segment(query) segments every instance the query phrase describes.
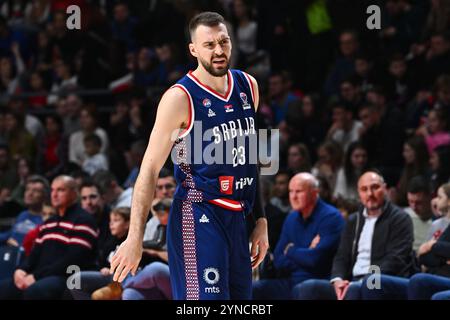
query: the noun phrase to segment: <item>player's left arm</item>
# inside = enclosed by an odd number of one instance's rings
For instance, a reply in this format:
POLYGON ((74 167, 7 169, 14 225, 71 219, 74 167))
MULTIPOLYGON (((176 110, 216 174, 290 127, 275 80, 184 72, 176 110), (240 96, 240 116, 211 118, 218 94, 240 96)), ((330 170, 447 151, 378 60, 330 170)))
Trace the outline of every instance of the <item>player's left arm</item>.
MULTIPOLYGON (((259 169, 256 178, 256 195, 254 207, 252 211, 256 221, 256 225, 254 229, 250 238, 251 244, 251 248, 252 268, 255 268, 263 261, 269 247, 268 234, 267 219, 265 213, 261 195, 260 184, 259 169)), ((257 112, 259 103, 259 94, 258 85, 256 79, 250 75, 247 74, 250 80, 252 87, 254 102, 255 112, 257 112)))

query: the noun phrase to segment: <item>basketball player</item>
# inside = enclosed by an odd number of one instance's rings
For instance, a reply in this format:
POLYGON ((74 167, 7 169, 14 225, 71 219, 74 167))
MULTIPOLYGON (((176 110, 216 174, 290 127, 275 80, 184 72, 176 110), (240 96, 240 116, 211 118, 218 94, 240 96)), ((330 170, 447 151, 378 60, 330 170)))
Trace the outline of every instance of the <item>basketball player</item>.
POLYGON ((160 102, 155 123, 134 189, 131 212, 131 224, 128 236, 112 259, 111 268, 114 281, 122 281, 130 271, 135 273, 142 255, 142 243, 145 224, 152 200, 158 174, 173 146, 176 155, 175 176, 178 184, 171 210, 167 233, 170 273, 174 299, 251 299, 252 267, 256 268, 263 260, 268 248, 267 223, 259 196, 259 178, 256 164, 250 163, 250 152, 254 152, 247 138, 256 137, 255 114, 258 103, 258 87, 254 78, 241 71, 228 69, 232 46, 222 15, 211 12, 198 13, 189 24, 191 40, 189 45, 190 53, 199 60, 197 69, 188 73, 165 93, 160 102), (222 163, 200 163, 193 161, 199 152, 190 150, 200 138, 201 152, 208 146, 216 146, 216 154, 231 155, 229 163, 224 159, 222 163), (256 225, 250 239, 252 247, 249 251, 245 220, 245 216, 250 210, 255 214, 256 225), (203 133, 207 130, 212 133, 207 141, 202 140, 203 133), (173 131, 178 133, 175 143, 171 138, 173 131), (226 145, 232 145, 228 151, 226 145))

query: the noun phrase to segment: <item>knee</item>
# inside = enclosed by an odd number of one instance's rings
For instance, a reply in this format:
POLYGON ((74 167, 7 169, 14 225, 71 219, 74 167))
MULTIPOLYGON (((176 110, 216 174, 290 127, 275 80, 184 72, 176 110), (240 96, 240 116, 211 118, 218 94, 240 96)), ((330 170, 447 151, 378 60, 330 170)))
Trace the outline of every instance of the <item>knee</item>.
POLYGON ((411 288, 420 288, 424 286, 425 284, 429 282, 430 278, 433 278, 429 274, 421 273, 413 275, 410 279, 409 284, 410 289, 411 288))
POLYGON ((315 289, 317 285, 317 280, 310 279, 312 280, 307 280, 301 283, 296 285, 292 290, 292 295, 293 299, 300 300, 310 300, 315 299, 314 295, 315 289))
POLYGON ((155 278, 159 278, 168 276, 168 266, 162 263, 158 262, 154 262, 148 267, 149 269, 149 274, 150 274, 155 278))

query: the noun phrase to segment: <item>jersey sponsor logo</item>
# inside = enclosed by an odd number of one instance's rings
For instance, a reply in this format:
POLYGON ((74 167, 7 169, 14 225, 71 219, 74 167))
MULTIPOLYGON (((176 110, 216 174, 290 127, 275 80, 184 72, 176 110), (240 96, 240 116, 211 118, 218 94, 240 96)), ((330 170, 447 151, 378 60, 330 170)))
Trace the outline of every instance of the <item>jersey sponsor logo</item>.
POLYGON ((209 267, 207 268, 205 268, 203 273, 203 277, 206 283, 210 285, 214 285, 218 283, 220 279, 220 275, 218 270, 217 268, 209 267))
POLYGON ((220 278, 220 274, 217 268, 209 267, 204 269, 203 274, 203 278, 205 282, 209 285, 212 285, 209 287, 205 287, 205 293, 215 294, 220 293, 220 289, 218 286, 214 286, 219 282, 220 278))
POLYGON ((199 220, 200 223, 209 223, 209 219, 208 218, 204 213, 201 218, 199 220))
POLYGON ((226 194, 231 195, 233 192, 233 186, 234 176, 219 176, 220 190, 220 192, 226 194))
POLYGON ((248 102, 248 98, 246 94, 243 92, 240 93, 240 97, 241 99, 243 104, 242 105, 243 109, 246 110, 251 108, 251 106, 248 102))
POLYGON ((235 111, 233 110, 233 106, 232 104, 228 104, 224 106, 226 114, 227 113, 235 111))
POLYGON ((215 113, 212 109, 208 109, 208 117, 213 117, 217 115, 215 113))
POLYGON ((251 178, 245 177, 246 178, 242 178, 237 181, 236 182, 236 190, 244 189, 244 187, 249 186, 251 185, 254 179, 255 178, 251 178))
POLYGON ((204 98, 206 99, 203 99, 202 103, 204 107, 208 108, 211 107, 211 102, 208 98, 204 98))

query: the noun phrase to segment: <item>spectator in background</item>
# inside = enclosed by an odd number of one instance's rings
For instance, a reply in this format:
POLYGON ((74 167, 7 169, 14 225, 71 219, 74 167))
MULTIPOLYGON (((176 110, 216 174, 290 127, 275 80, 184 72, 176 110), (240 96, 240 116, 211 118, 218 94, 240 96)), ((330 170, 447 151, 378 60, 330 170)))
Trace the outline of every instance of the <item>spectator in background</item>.
POLYGON ((434 149, 430 156, 429 162, 431 170, 431 191, 434 195, 439 186, 446 183, 450 181, 450 166, 448 165, 450 162, 450 146, 440 146, 434 149))
POLYGON ((52 59, 52 50, 50 38, 48 32, 45 30, 40 30, 37 35, 37 47, 31 58, 32 59, 33 67, 37 72, 43 72, 47 78, 50 76, 50 72, 52 59))
POLYGON ((114 5, 114 17, 111 23, 111 30, 113 38, 121 41, 125 43, 128 51, 134 52, 136 50, 135 29, 137 25, 137 21, 134 17, 130 16, 129 8, 127 4, 123 2, 120 2, 114 5))
POLYGON ((94 251, 97 235, 95 222, 92 217, 77 205, 77 191, 74 179, 68 176, 59 176, 53 180, 51 187, 51 204, 57 211, 57 215, 50 218, 40 227, 38 237, 30 254, 14 273, 14 278, 5 280, 0 283, 0 299, 30 299, 34 300, 47 299, 60 299, 66 286, 67 267, 71 265, 77 265, 82 269, 91 267, 94 261, 94 251), (74 237, 78 241, 70 241, 74 237))
POLYGON ((340 33, 339 38, 339 46, 340 56, 336 59, 332 68, 328 74, 325 84, 324 89, 324 94, 328 97, 338 94, 338 87, 345 78, 353 74, 355 70, 354 61, 355 56, 359 49, 359 43, 358 36, 356 32, 352 30, 345 30, 340 33))
POLYGON ((107 205, 112 209, 119 207, 131 207, 132 194, 133 188, 128 188, 124 190, 120 185, 116 178, 114 174, 108 171, 104 170, 99 170, 94 174, 92 178, 95 183, 99 186, 103 193, 103 197, 107 205))
POLYGON ((43 126, 40 120, 35 116, 31 114, 27 111, 27 100, 19 96, 12 96, 8 105, 11 110, 23 116, 24 118, 24 126, 27 131, 33 136, 36 141, 39 141, 43 134, 43 126))
POLYGON ((288 150, 288 159, 287 168, 294 173, 305 172, 309 172, 311 169, 311 165, 309 153, 307 148, 304 144, 295 144, 290 146, 288 150))
POLYGON ((51 94, 48 98, 48 103, 52 105, 56 103, 58 98, 57 94, 61 94, 70 90, 77 88, 78 80, 77 76, 73 73, 72 68, 68 62, 60 59, 53 63, 53 68, 55 72, 55 78, 52 84, 51 89, 51 94))
POLYGON ((343 167, 338 170, 336 181, 336 185, 334 189, 333 196, 336 199, 343 199, 357 202, 359 198, 357 185, 360 175, 368 169, 368 153, 364 145, 357 141, 350 144, 345 155, 344 163, 343 167))
POLYGON ((180 61, 180 58, 178 52, 177 47, 171 43, 162 43, 156 46, 155 51, 159 61, 156 72, 157 72, 157 85, 166 86, 172 85, 178 80, 186 73, 187 69, 180 61))
POLYGON ((359 299, 363 277, 372 273, 369 266, 378 265, 382 274, 395 275, 403 277, 409 276, 412 269, 412 259, 413 227, 410 217, 400 209, 388 201, 386 186, 382 176, 375 172, 369 171, 361 176, 358 182, 358 191, 363 207, 357 212, 349 217, 341 238, 338 251, 334 258, 331 276, 331 280, 308 280, 299 285, 296 298, 301 300, 322 299, 330 300, 359 299))
POLYGON ((291 208, 289 200, 289 182, 291 178, 291 174, 287 171, 279 170, 276 174, 274 178, 274 184, 272 190, 272 196, 270 199, 270 203, 286 214, 291 211, 291 208))
POLYGON ((29 87, 30 93, 35 95, 28 97, 28 102, 31 107, 35 109, 39 109, 47 106, 47 101, 48 91, 47 86, 44 79, 43 74, 37 72, 33 72, 29 78, 29 87))
POLYGON ((94 133, 92 134, 87 134, 83 140, 86 157, 83 162, 82 169, 91 175, 95 174, 98 170, 108 170, 109 168, 108 161, 105 155, 100 152, 102 144, 102 141, 99 136, 94 133))
POLYGON ((5 199, 6 194, 9 195, 18 182, 15 169, 14 164, 10 156, 9 148, 7 144, 0 144, 0 205, 5 199))
POLYGON ((87 212, 93 216, 96 222, 99 229, 98 237, 98 241, 97 241, 99 253, 101 255, 101 251, 105 244, 110 239, 111 235, 109 228, 109 216, 110 210, 109 206, 105 202, 104 197, 99 186, 95 183, 89 180, 82 183, 79 189, 80 191, 80 197, 81 207, 87 212))
POLYGON ((109 140, 106 131, 98 126, 97 123, 98 116, 94 105, 90 105, 82 108, 80 112, 80 120, 81 130, 78 131, 70 135, 69 142, 69 161, 73 162, 82 167, 84 161, 87 157, 83 141, 86 136, 93 133, 99 136, 102 142, 100 152, 105 154, 108 149, 109 145, 109 140))
POLYGON ((166 198, 162 200, 158 200, 152 208, 159 221, 158 232, 153 239, 144 241, 143 244, 143 258, 152 256, 153 260, 145 262, 146 266, 137 272, 136 276, 130 276, 125 279, 122 284, 117 282, 113 282, 108 285, 93 292, 92 297, 93 300, 116 300, 121 298, 124 300, 163 300, 172 299, 172 292, 170 282, 166 241, 166 231, 172 199, 166 198))
POLYGON ((445 183, 439 187, 436 196, 431 203, 436 216, 440 217, 433 222, 428 232, 427 237, 427 241, 432 240, 437 240, 441 235, 450 223, 450 183, 445 183))
POLYGON ((279 271, 284 270, 288 276, 280 279, 266 279, 258 281, 253 284, 253 298, 257 300, 262 299, 290 299, 292 289, 298 284, 308 279, 317 278, 327 278, 330 272, 332 260, 338 246, 340 234, 344 226, 344 221, 337 209, 323 202, 319 197, 318 180, 309 173, 299 173, 293 177, 289 183, 289 197, 293 211, 287 216, 274 253, 274 265, 279 271))
POLYGON ((426 242, 428 233, 432 223, 432 213, 430 204, 431 200, 428 182, 422 177, 418 176, 411 179, 409 183, 407 196, 409 205, 404 211, 409 214, 413 222, 414 236, 413 250, 417 252, 421 244, 426 242))
POLYGON ((41 142, 39 143, 37 161, 37 171, 43 173, 46 177, 50 179, 62 173, 66 167, 68 150, 67 139, 63 134, 63 123, 61 117, 56 114, 45 116, 45 132, 41 142))
POLYGON ((315 164, 311 171, 313 175, 317 176, 321 176, 325 178, 330 188, 331 192, 335 189, 337 174, 342 165, 343 152, 341 146, 333 140, 327 140, 320 145, 317 151, 318 156, 318 160, 315 164))
POLYGON ((420 13, 420 8, 417 8, 417 5, 413 5, 407 0, 386 0, 384 25, 380 33, 386 52, 390 53, 398 51, 405 53, 409 50, 411 44, 418 39, 419 30, 422 28, 424 21, 424 15, 420 13))
POLYGON ((133 187, 138 175, 140 167, 143 157, 145 153, 147 144, 144 140, 138 140, 132 144, 129 153, 128 161, 129 165, 128 165, 131 169, 128 176, 122 186, 125 188, 133 187))
POLYGON ((338 102, 332 105, 332 124, 328 131, 327 135, 327 139, 333 140, 339 144, 344 152, 344 154, 350 144, 358 140, 359 140, 359 136, 362 126, 363 126, 361 122, 353 119, 353 112, 348 106, 341 102, 338 102))
POLYGON ((252 59, 256 53, 257 49, 257 30, 258 26, 256 21, 253 19, 251 9, 247 0, 235 0, 232 4, 232 11, 234 20, 234 27, 236 35, 236 39, 238 55, 238 68, 244 70, 248 68, 252 63, 252 59))
POLYGON ((33 167, 30 162, 25 158, 19 158, 17 161, 17 176, 19 177, 19 181, 11 193, 11 200, 17 203, 22 206, 24 206, 24 195, 25 191, 26 183, 29 177, 33 172, 33 167))
POLYGON ((24 63, 20 54, 19 46, 16 42, 11 45, 11 50, 15 60, 15 64, 10 58, 6 56, 0 58, 0 91, 2 94, 13 95, 20 91, 20 83, 21 77, 25 71, 25 67, 24 63))
POLYGON ((62 98, 58 101, 57 111, 59 115, 63 118, 64 126, 64 135, 69 136, 81 129, 81 124, 80 119, 81 117, 80 112, 83 105, 83 100, 76 94, 72 93, 68 95, 66 99, 62 98))
MULTIPOLYGON (((154 205, 160 200, 168 198, 173 198, 175 192, 176 186, 176 181, 173 175, 168 169, 162 168, 160 172, 157 180, 154 199, 154 205)), ((159 225, 159 220, 154 211, 151 210, 152 215, 148 221, 145 228, 144 237, 144 241, 148 240, 153 239, 156 233, 157 229, 159 225)))
POLYGON ((428 39, 430 35, 441 32, 444 32, 450 29, 450 2, 443 0, 434 0, 430 1, 431 7, 428 13, 427 19, 422 34, 422 39, 428 39))
POLYGON ((339 86, 339 95, 340 101, 346 105, 351 109, 353 113, 357 112, 363 102, 363 96, 361 90, 361 84, 356 76, 351 76, 343 80, 342 80, 339 86))
POLYGON ((80 283, 80 287, 78 288, 70 289, 70 293, 75 300, 91 300, 91 294, 96 290, 106 285, 112 281, 112 275, 110 275, 109 269, 112 257, 120 245, 125 239, 128 233, 130 216, 130 208, 119 207, 111 211, 108 218, 109 222, 109 231, 111 235, 107 242, 100 245, 99 243, 99 251, 97 255, 98 264, 96 271, 83 271, 79 273, 76 273, 68 279, 68 283, 74 282, 74 279, 79 279, 80 283))
POLYGON ((406 206, 407 202, 407 198, 406 196, 409 183, 412 178, 416 176, 421 176, 425 177, 429 175, 428 168, 428 159, 429 159, 427 147, 422 136, 413 136, 406 141, 403 146, 403 153, 404 165, 400 179, 396 189, 391 188, 389 191, 390 193, 390 199, 398 205, 402 206, 406 206))
POLYGON ((427 145, 428 153, 431 154, 436 147, 442 145, 450 145, 450 135, 448 125, 448 118, 446 110, 442 108, 435 108, 429 111, 428 116, 426 123, 417 129, 416 134, 423 136, 427 145))
POLYGON ((389 59, 388 74, 386 81, 386 87, 387 93, 393 103, 403 110, 406 108, 406 104, 413 98, 417 90, 417 80, 415 80, 415 76, 411 70, 402 54, 395 54, 389 59))
POLYGON ((450 38, 447 29, 447 31, 440 33, 436 33, 431 36, 430 41, 430 46, 424 57, 425 63, 423 68, 425 84, 429 86, 433 84, 434 80, 438 78, 441 75, 450 74, 450 38))
POLYGON ((370 165, 375 167, 381 171, 389 186, 396 185, 399 177, 399 173, 401 169, 402 161, 401 153, 404 136, 404 131, 399 120, 385 118, 379 108, 372 104, 364 104, 359 111, 359 116, 363 124, 360 137, 361 141, 365 146, 368 152, 368 156, 370 160, 370 165))
POLYGON ((33 137, 24 127, 24 116, 16 112, 10 111, 5 111, 5 125, 7 142, 9 146, 10 150, 11 157, 15 160, 21 157, 23 157, 30 161, 33 160, 36 154, 36 145, 35 141, 33 137))
POLYGON ((43 222, 43 206, 49 201, 50 189, 48 181, 43 177, 37 175, 33 175, 28 178, 26 182, 25 192, 23 201, 25 206, 27 209, 23 211, 19 214, 10 230, 0 233, 0 245, 4 245, 6 244, 11 246, 20 247, 27 233, 43 222))
POLYGON ((273 125, 276 126, 282 121, 285 120, 286 114, 290 104, 298 100, 291 90, 291 81, 287 72, 279 72, 277 73, 273 73, 269 78, 268 89, 268 93, 270 100, 270 105, 274 117, 273 120, 273 125))
POLYGON ((139 51, 137 57, 137 62, 136 67, 134 71, 133 78, 134 84, 139 87, 145 88, 147 87, 156 85, 158 80, 158 74, 156 69, 157 65, 157 59, 156 55, 154 51, 148 48, 143 47, 139 51))
POLYGON ((374 61, 367 55, 359 53, 355 57, 355 73, 358 83, 360 83, 360 90, 363 95, 369 90, 373 88, 378 81, 378 77, 375 71, 374 65, 374 61))
POLYGON ((286 116, 286 122, 292 131, 293 141, 300 141, 307 146, 312 163, 316 162, 316 152, 317 148, 326 135, 326 127, 323 120, 321 104, 319 95, 314 93, 310 94, 306 94, 301 101, 295 102, 289 105, 286 116))

